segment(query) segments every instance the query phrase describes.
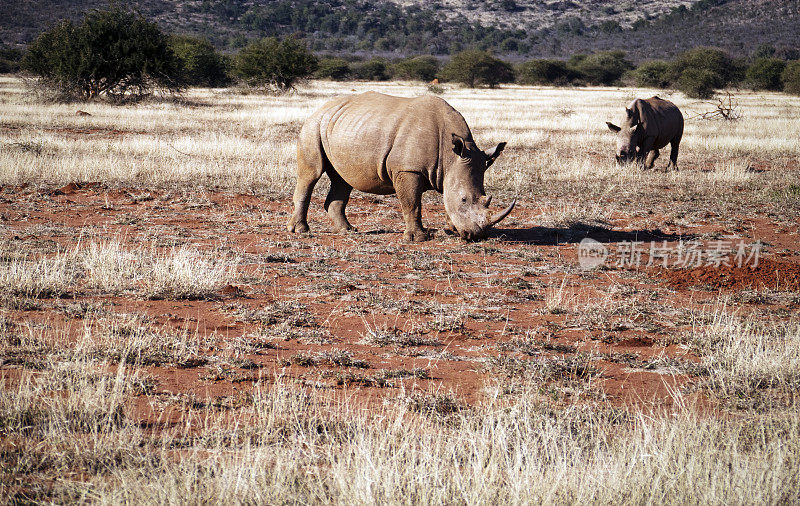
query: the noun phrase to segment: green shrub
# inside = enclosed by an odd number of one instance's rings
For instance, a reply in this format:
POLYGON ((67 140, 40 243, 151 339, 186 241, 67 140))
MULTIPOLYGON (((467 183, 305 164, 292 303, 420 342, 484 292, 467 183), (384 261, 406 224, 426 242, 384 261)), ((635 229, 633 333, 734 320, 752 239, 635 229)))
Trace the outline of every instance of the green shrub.
POLYGON ((339 58, 324 58, 319 61, 318 68, 314 74, 314 77, 320 79, 328 79, 336 81, 346 80, 351 77, 352 71, 350 65, 346 60, 339 58))
POLYGON ((517 77, 518 82, 522 84, 533 85, 567 85, 577 74, 568 68, 566 62, 560 60, 536 59, 524 62, 518 66, 517 77))
POLYGON ((680 75, 675 84, 677 88, 687 96, 691 98, 695 98, 704 99, 712 97, 719 81, 719 76, 710 70, 701 68, 686 68, 680 75))
MULTIPOLYGON (((673 82, 678 82, 684 72, 691 69, 703 71, 704 79, 709 80, 711 88, 721 88, 738 81, 742 78, 742 67, 722 50, 711 48, 697 48, 684 52, 677 56, 670 65, 669 80, 673 82)), ((691 77, 684 80, 696 80, 700 73, 693 72, 691 77)))
POLYGON ((388 63, 383 58, 375 58, 371 60, 353 65, 353 74, 357 79, 373 81, 385 81, 390 78, 389 67, 388 63))
POLYGON ((429 82, 433 80, 439 70, 439 62, 434 56, 416 56, 418 57, 408 58, 395 63, 393 67, 393 77, 400 79, 404 79, 417 80, 425 82, 429 82))
POLYGON ((486 85, 493 87, 501 83, 514 82, 514 71, 511 65, 496 58, 488 51, 478 50, 467 50, 456 54, 446 66, 442 69, 441 76, 444 80, 459 82, 471 87, 479 85, 486 85))
POLYGON ((624 51, 606 51, 596 53, 589 55, 578 55, 574 56, 567 62, 567 66, 576 73, 589 84, 600 85, 610 85, 616 83, 625 73, 634 67, 625 57, 626 55, 624 51))
POLYGON ((157 86, 174 89, 179 87, 179 65, 168 44, 168 38, 157 26, 136 14, 114 7, 107 10, 91 10, 79 26, 69 21, 63 21, 49 31, 43 33, 29 45, 22 62, 23 69, 38 77, 41 84, 57 91, 65 98, 92 99, 104 94, 118 98, 127 95, 143 96, 157 86))
POLYGON ((172 35, 169 40, 169 44, 179 63, 181 80, 184 84, 197 86, 218 87, 227 85, 230 81, 227 70, 225 58, 218 52, 208 40, 185 36, 172 35))
POLYGON ((778 91, 782 89, 783 85, 781 80, 782 74, 786 66, 786 61, 776 58, 759 58, 752 63, 747 69, 746 74, 746 79, 749 86, 755 90, 771 90, 778 91))
POLYGON ((235 59, 235 69, 237 74, 248 84, 252 86, 270 88, 280 91, 286 91, 292 88, 300 80, 311 76, 318 66, 318 60, 307 48, 303 42, 291 37, 280 40, 274 37, 269 37, 250 43, 239 52, 235 59))
POLYGON ((20 71, 20 64, 23 54, 21 50, 14 48, 0 47, 0 74, 13 73, 20 71))
POLYGON ((668 88, 671 84, 669 78, 670 62, 659 60, 655 60, 642 63, 641 65, 631 72, 631 76, 638 87, 668 88))
POLYGON ((782 80, 785 92, 796 95, 800 95, 800 60, 793 60, 795 61, 788 62, 782 74, 782 80))

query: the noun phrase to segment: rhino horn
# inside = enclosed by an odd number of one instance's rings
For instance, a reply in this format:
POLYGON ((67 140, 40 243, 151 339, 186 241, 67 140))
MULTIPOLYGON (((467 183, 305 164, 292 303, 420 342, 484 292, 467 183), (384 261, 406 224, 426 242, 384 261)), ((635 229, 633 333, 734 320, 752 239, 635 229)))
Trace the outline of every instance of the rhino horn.
POLYGON ((481 197, 481 202, 484 207, 488 208, 491 202, 492 198, 491 196, 485 196, 481 197))
POLYGON ((490 226, 494 226, 506 217, 513 209, 516 203, 516 198, 507 208, 495 215, 489 220, 490 226))

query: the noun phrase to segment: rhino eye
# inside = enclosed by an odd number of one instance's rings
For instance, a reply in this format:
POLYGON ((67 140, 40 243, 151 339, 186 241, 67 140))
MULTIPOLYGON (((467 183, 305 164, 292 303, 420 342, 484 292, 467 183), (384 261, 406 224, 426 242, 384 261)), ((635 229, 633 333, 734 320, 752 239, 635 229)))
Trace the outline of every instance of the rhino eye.
POLYGON ((466 195, 465 197, 462 197, 462 203, 466 203, 467 201, 466 195))

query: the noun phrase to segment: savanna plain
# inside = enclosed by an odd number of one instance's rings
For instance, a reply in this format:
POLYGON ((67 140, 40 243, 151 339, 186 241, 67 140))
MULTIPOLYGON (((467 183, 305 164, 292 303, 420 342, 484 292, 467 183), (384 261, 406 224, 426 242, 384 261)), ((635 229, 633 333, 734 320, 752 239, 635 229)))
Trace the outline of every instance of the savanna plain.
POLYGON ((665 171, 668 147, 651 171, 614 164, 614 137, 604 123, 618 121, 628 101, 658 92, 631 88, 568 88, 430 89, 420 83, 307 83, 291 94, 272 96, 239 89, 200 89, 130 105, 41 103, 18 78, 0 78, 0 503, 446 503, 751 504, 800 502, 800 322, 800 97, 733 91, 736 119, 703 119, 716 105, 658 91, 681 108, 687 123, 676 171, 665 171), (425 194, 423 221, 435 234, 425 243, 406 244, 397 198, 354 193, 347 211, 358 233, 334 234, 323 209, 325 177, 316 188, 309 215, 310 235, 286 232, 294 181, 296 137, 305 118, 332 96, 368 90, 411 97, 435 91, 463 114, 481 149, 506 140, 507 150, 487 172, 486 187, 496 207, 517 198, 517 208, 483 242, 466 242, 442 232, 446 223, 440 195, 425 194), (609 256, 592 269, 582 268, 579 247, 588 237, 609 256))

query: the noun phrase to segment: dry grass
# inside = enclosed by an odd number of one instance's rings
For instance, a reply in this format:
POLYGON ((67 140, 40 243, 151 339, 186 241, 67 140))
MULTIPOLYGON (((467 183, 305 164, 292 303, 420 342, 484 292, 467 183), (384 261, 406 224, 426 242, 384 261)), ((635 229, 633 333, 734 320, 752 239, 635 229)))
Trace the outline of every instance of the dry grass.
POLYGON ((81 290, 104 294, 119 294, 127 291, 146 298, 195 299, 213 297, 217 291, 237 278, 238 258, 201 251, 191 245, 160 251, 154 248, 126 248, 118 239, 87 244, 79 244, 74 248, 42 259, 15 258, 4 264, 0 264, 0 289, 17 296, 36 298, 50 298, 70 294, 74 295, 81 290))
MULTIPOLYGON (((243 95, 227 90, 190 90, 186 98, 197 106, 189 108, 179 103, 152 103, 135 106, 114 106, 97 103, 84 107, 92 116, 76 116, 73 105, 46 105, 31 103, 19 81, 2 77, 0 92, 5 103, 0 140, 6 147, 0 154, 0 184, 41 183, 64 184, 71 181, 98 181, 130 185, 200 184, 287 194, 294 180, 294 141, 304 118, 332 96, 372 89, 396 95, 413 96, 426 93, 424 85, 409 83, 339 83, 313 82, 299 93, 283 96, 243 95)), ((509 147, 488 175, 488 186, 515 193, 527 192, 532 182, 599 179, 611 185, 650 184, 696 184, 698 177, 712 185, 741 183, 753 177, 747 170, 750 160, 796 161, 800 153, 796 140, 800 131, 800 99, 778 94, 737 93, 743 118, 735 122, 688 120, 679 162, 683 171, 643 173, 614 165, 612 152, 614 140, 603 122, 616 119, 630 98, 655 94, 657 90, 637 89, 578 88, 562 89, 511 86, 495 90, 449 89, 442 97, 463 113, 481 147, 507 140, 509 147)), ((688 116, 704 105, 677 94, 669 96, 688 116)), ((656 167, 666 164, 667 152, 663 154, 656 167)), ((769 176, 782 180, 779 174, 769 176)))
POLYGON ((57 502, 83 500, 106 503, 135 503, 234 502, 366 504, 409 501, 434 504, 461 502, 471 504, 502 502, 507 504, 554 503, 635 504, 654 502, 722 504, 737 503, 790 503, 799 500, 797 460, 800 456, 800 419, 795 411, 765 417, 722 419, 697 417, 688 407, 673 416, 662 417, 570 405, 554 410, 527 392, 510 403, 492 403, 468 410, 455 398, 443 393, 420 394, 371 414, 350 406, 345 400, 325 402, 315 394, 304 394, 288 385, 257 386, 248 400, 239 404, 237 421, 213 406, 200 407, 187 414, 184 422, 155 436, 132 425, 123 402, 135 373, 120 367, 115 375, 96 377, 78 362, 72 362, 35 381, 29 377, 14 387, 7 385, 0 394, 0 426, 14 437, 15 448, 2 453, 3 472, 18 479, 2 481, 4 497, 57 502))

